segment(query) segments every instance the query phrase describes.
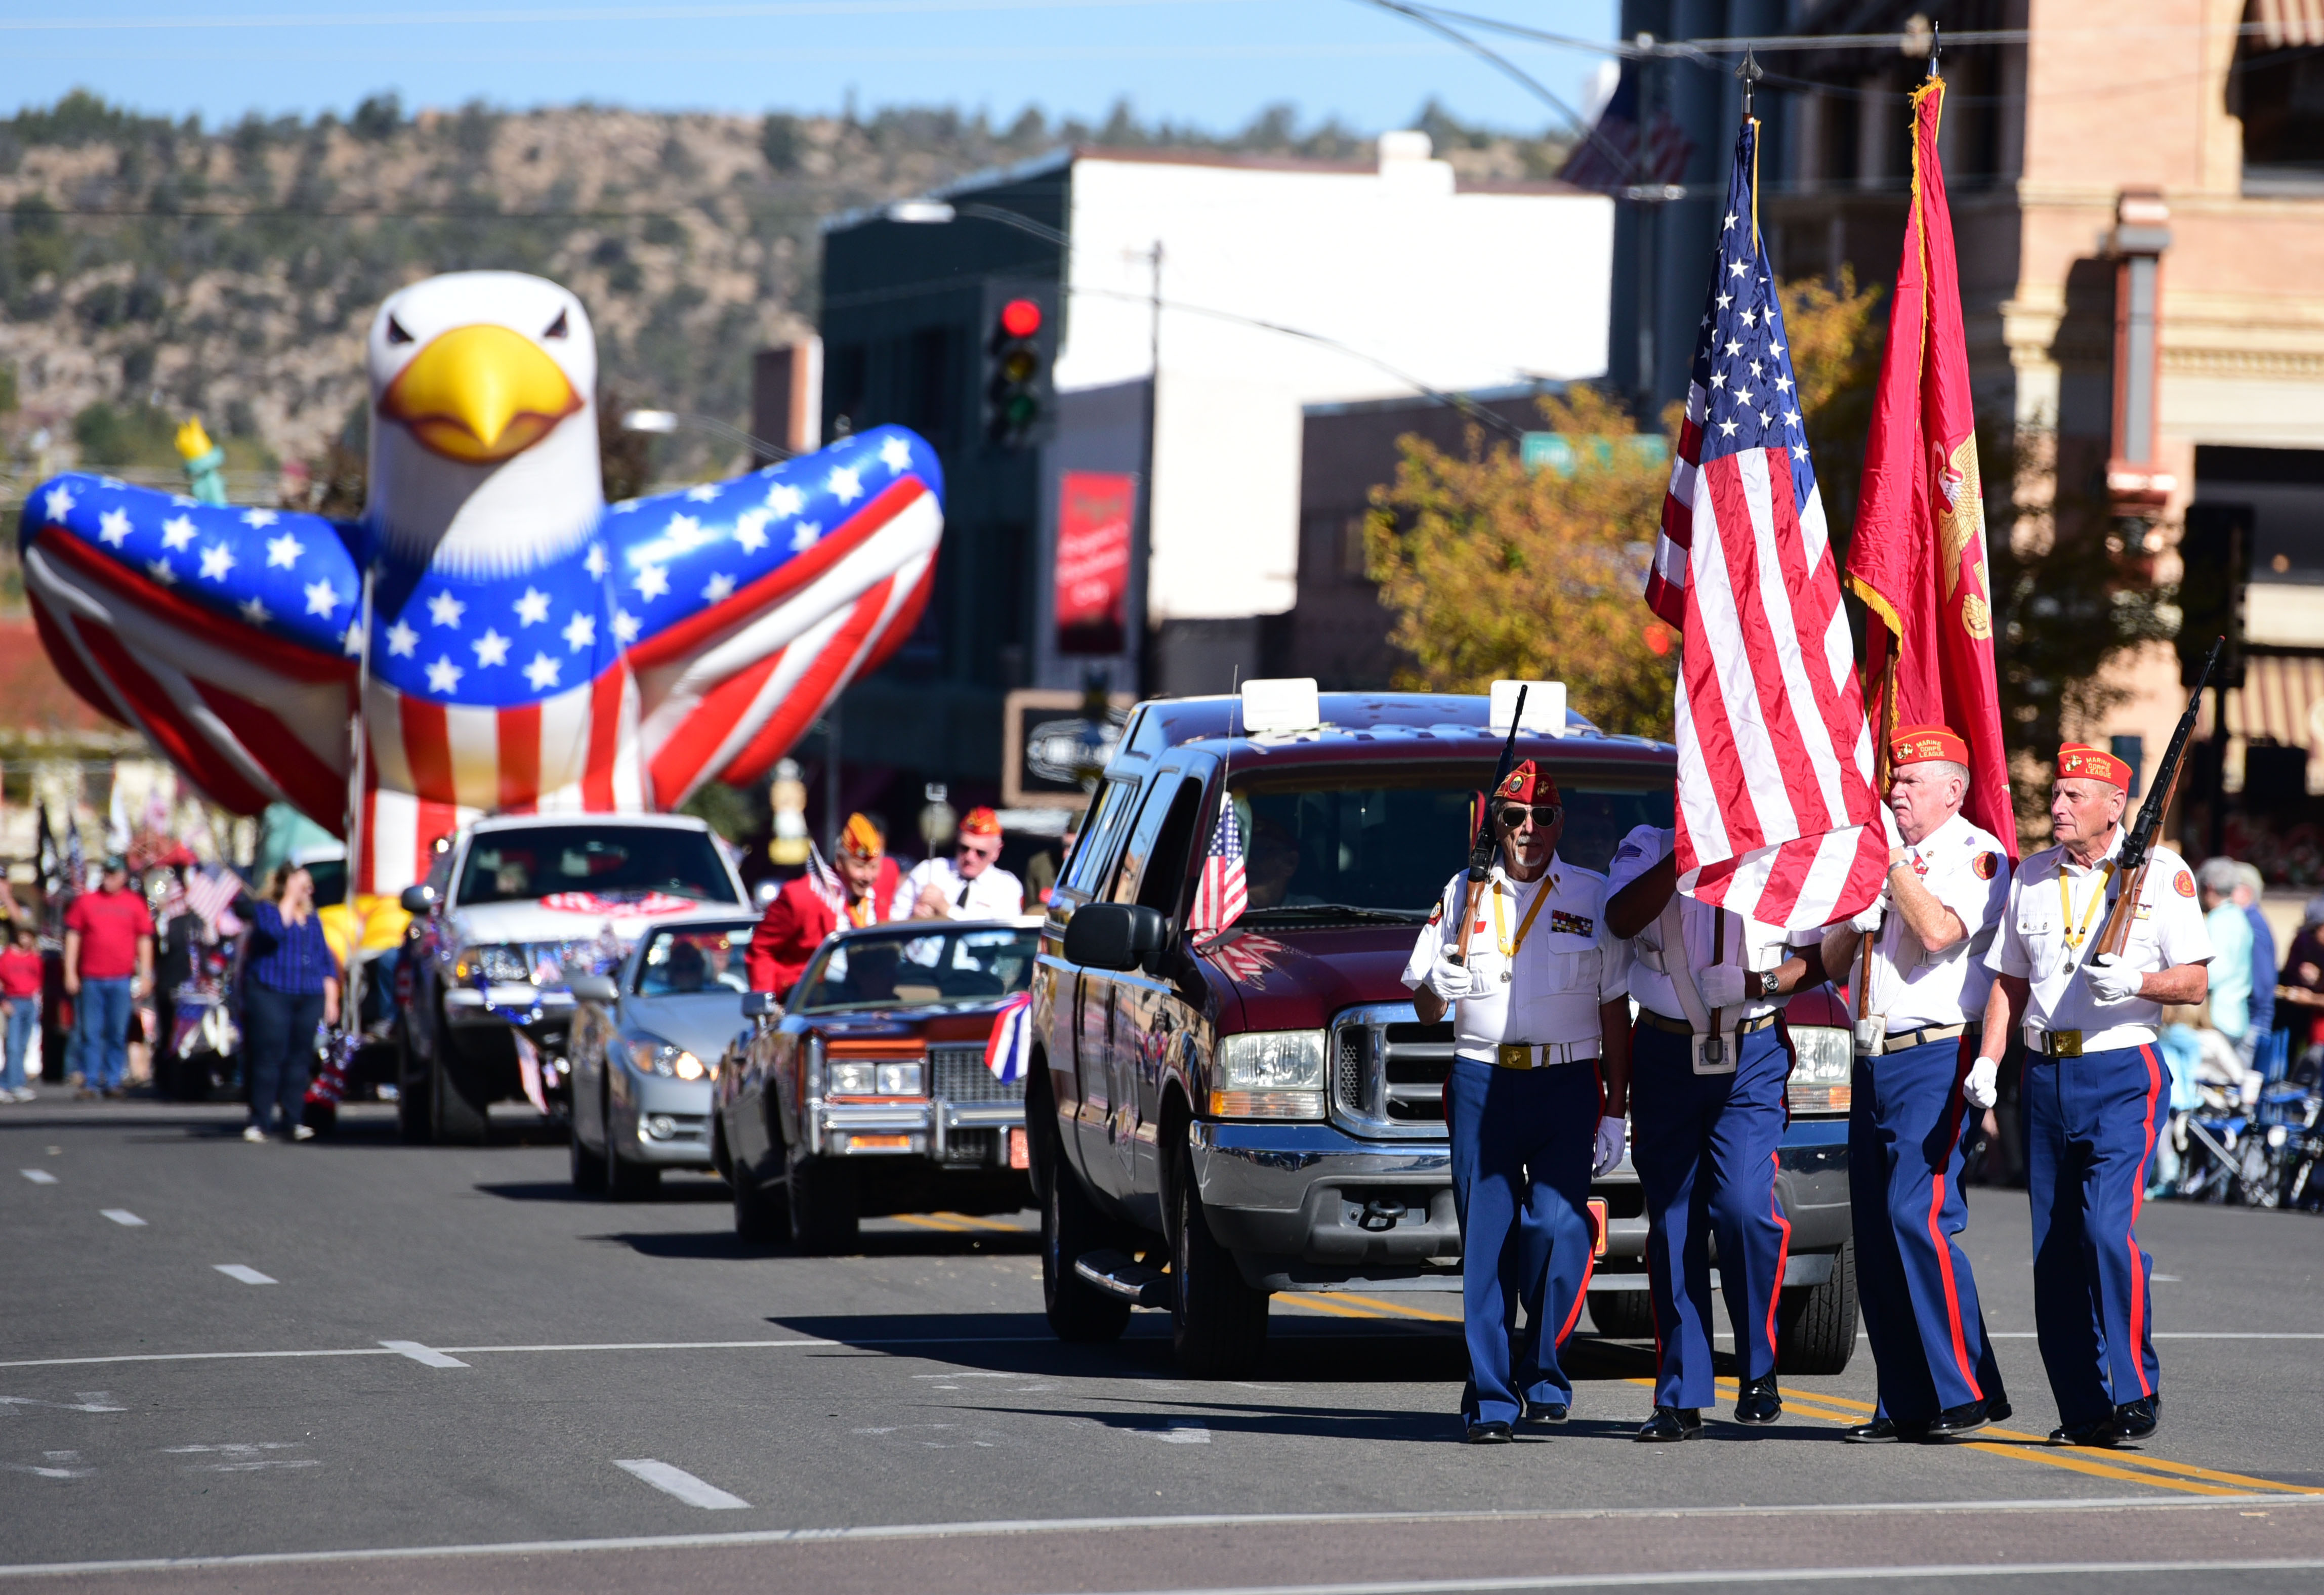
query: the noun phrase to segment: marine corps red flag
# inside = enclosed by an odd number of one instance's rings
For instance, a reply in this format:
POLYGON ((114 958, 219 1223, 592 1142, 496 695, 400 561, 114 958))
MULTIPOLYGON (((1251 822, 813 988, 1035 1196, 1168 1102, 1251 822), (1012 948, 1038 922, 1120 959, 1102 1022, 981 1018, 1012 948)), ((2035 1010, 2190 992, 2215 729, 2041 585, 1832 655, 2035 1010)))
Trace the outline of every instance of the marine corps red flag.
POLYGON ((1889 848, 1873 785, 1874 754, 1833 554, 1812 466, 1779 305, 1756 224, 1756 120, 1746 119, 1739 139, 1646 601, 1661 619, 1682 631, 1685 650, 1674 706, 1678 752, 1676 859, 1681 891, 1773 926, 1809 929, 1858 912, 1878 893, 1889 848))
POLYGON ((1865 678, 1878 705, 1884 771, 1888 737, 1902 724, 1940 724, 1955 728, 1968 743, 1971 780, 1963 812, 2016 854, 2016 836, 1999 713, 1978 464, 1953 239, 1938 147, 1944 81, 1933 78, 1916 93, 1913 197, 1873 416, 1846 579, 1869 608, 1865 678))

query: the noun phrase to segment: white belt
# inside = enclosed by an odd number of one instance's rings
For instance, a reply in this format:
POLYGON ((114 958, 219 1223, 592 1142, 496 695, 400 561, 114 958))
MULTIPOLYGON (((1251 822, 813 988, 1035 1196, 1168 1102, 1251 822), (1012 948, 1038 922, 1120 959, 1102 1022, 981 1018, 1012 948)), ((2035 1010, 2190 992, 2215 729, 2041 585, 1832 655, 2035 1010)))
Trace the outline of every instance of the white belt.
POLYGON ((1456 1046, 1456 1056, 1512 1069, 1534 1069, 1578 1061, 1595 1060, 1602 1056, 1602 1038, 1595 1037, 1569 1042, 1478 1044, 1462 1043, 1456 1046))
POLYGON ((2155 1044, 2157 1033, 2152 1026, 2120 1025, 2103 1030, 2092 1031, 2025 1026, 2024 1035, 2028 1051, 2042 1056, 2074 1056, 2088 1053, 2134 1048, 2155 1044))

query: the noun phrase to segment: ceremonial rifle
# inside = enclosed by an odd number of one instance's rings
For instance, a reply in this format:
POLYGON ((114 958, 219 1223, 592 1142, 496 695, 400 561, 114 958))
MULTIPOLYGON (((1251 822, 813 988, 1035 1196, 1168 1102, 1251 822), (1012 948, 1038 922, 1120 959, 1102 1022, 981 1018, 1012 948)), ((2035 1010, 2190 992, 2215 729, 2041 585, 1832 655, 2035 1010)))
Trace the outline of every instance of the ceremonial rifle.
POLYGON ((2184 766, 2184 756, 2197 724, 2202 695, 2222 654, 2224 636, 2215 641, 2133 826, 2125 835, 2116 871, 2122 884, 2091 954, 2093 963, 2109 961, 2125 953, 2138 904, 2143 901, 2152 843, 2175 795, 2184 766))
POLYGON ((1490 787, 1484 798, 1479 828, 1471 847, 1462 905, 1462 916, 1456 951, 1451 955, 1454 963, 1465 963, 1473 924, 1476 898, 1480 888, 1489 879, 1496 842, 1493 833, 1494 798, 1514 767, 1516 744, 1528 687, 1519 685, 1511 726, 1490 787))

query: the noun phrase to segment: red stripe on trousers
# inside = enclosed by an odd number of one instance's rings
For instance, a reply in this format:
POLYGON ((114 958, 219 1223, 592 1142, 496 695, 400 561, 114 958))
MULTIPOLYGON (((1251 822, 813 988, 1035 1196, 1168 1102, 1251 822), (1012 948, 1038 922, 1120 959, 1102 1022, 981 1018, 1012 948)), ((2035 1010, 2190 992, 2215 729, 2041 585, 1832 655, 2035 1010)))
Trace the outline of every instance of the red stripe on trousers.
POLYGON ((726 599, 670 626, 626 651, 632 667, 641 669, 675 662, 700 650, 723 633, 758 618, 761 612, 798 592, 866 542, 927 492, 917 477, 902 477, 884 488, 858 512, 808 549, 790 558, 775 570, 735 592, 726 599))
POLYGON ((541 752, 541 705, 537 702, 499 709, 495 720, 497 734, 498 806, 506 811, 531 806, 540 797, 541 752))
MULTIPOLYGON (((1769 1293, 1769 1305, 1765 1325, 1765 1332, 1773 1370, 1773 1360, 1778 1354, 1777 1317, 1787 1262, 1791 1227, 1783 1211, 1779 1196, 1773 1194, 1773 1182, 1771 1178, 1771 1212, 1781 1231, 1776 1264, 1769 1293)), ((1771 1161, 1775 1161, 1778 1154, 1770 1153, 1771 1161)), ((1738 1367, 1738 1375, 1745 1370, 1738 1367)))
POLYGON ((136 705, 141 728, 212 798, 240 815, 261 813, 272 796, 254 786, 195 728, 181 719, 178 708, 156 680, 132 656, 109 629, 98 623, 77 624, 74 631, 129 701, 136 705))
POLYGON ((337 833, 344 828, 347 794, 344 777, 326 765, 273 714, 207 682, 193 681, 196 692, 283 790, 287 799, 318 823, 337 833))
POLYGON ((814 659, 788 694, 746 745, 720 773, 721 780, 742 785, 755 779, 801 735, 835 694, 887 604, 894 577, 882 579, 859 599, 852 614, 814 659))
POLYGON ((1960 1373, 1975 1400, 1983 1400, 1982 1391, 1966 1348, 1964 1325, 1951 1260, 1950 1239, 1941 1231, 1941 1214, 1950 1159, 1960 1135, 1968 1102, 1961 1088, 1973 1060, 1970 1044, 1971 1032, 1964 1032, 1957 1046, 1957 1064, 1946 1137, 1941 1144, 1941 1161, 1933 1174, 1926 1225, 1936 1255, 1944 1296, 1951 1345, 1960 1373))
POLYGON ((2145 1302, 2144 1258, 2135 1237, 2135 1227, 2142 1212, 2144 1192, 2154 1145, 2154 1120, 2161 1088, 2161 1069, 2153 1045, 2142 1046, 2140 1051, 2148 1066, 2150 1080, 2144 1126, 2143 1153, 2132 1193, 2131 1231, 2126 1232, 2126 1243, 2130 1258, 2129 1357, 2138 1378, 2142 1397, 2153 1395, 2144 1367, 2145 1302))
POLYGON ((589 742, 582 785, 584 807, 593 811, 610 811, 616 807, 613 779, 620 746, 623 703, 629 677, 626 666, 618 665, 601 673, 592 684, 587 736, 589 742))

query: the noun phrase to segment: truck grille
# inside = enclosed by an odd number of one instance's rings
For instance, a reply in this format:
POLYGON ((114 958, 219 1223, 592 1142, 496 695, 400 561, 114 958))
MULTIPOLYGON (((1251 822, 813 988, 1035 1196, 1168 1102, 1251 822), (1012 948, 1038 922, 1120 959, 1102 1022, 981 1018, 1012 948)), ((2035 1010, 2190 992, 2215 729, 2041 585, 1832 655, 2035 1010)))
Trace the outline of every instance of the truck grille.
POLYGON ((1332 1027, 1334 1071, 1332 1109, 1334 1120, 1356 1135, 1375 1138, 1442 1138, 1445 1133, 1443 1093, 1453 1062, 1454 1031, 1450 1021, 1421 1025, 1411 1003, 1370 1004, 1342 1011, 1332 1027))
POLYGON ((984 1063, 985 1047, 982 1044, 958 1046, 938 1046, 930 1047, 934 1097, 954 1102, 1022 1102, 1025 1093, 1023 1078, 1007 1083, 997 1079, 984 1063))

